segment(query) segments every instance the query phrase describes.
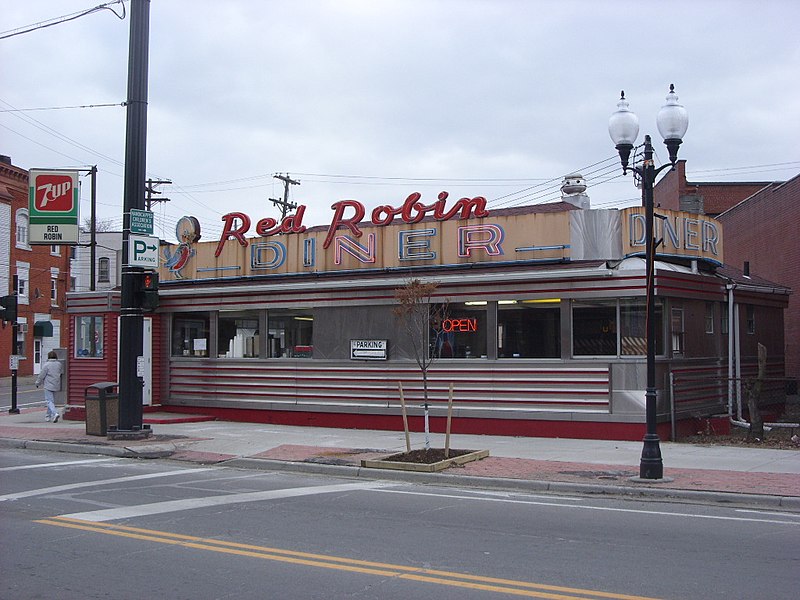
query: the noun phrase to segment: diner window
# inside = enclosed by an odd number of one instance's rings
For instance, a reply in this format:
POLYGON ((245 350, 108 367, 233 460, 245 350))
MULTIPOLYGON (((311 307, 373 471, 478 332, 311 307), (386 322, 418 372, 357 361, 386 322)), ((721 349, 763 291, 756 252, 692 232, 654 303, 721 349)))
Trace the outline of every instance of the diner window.
POLYGON ((218 322, 218 349, 219 357, 232 358, 259 358, 259 313, 255 311, 220 311, 218 322))
POLYGON ((98 259, 98 270, 97 281, 106 283, 110 281, 110 259, 107 257, 102 257, 98 259))
POLYGON ((574 303, 572 309, 573 345, 573 356, 617 356, 617 309, 615 301, 583 301, 574 303))
POLYGON ((746 334, 754 334, 756 325, 755 322, 755 311, 753 305, 745 305, 746 313, 746 334))
POLYGON ((273 358, 312 358, 313 350, 313 313, 309 310, 289 310, 278 309, 268 311, 268 357, 273 358))
POLYGON ((195 313, 177 313, 173 316, 172 325, 172 345, 171 352, 172 356, 197 357, 209 357, 209 329, 210 318, 208 313, 203 312, 195 313))
POLYGON ((498 302, 498 334, 497 341, 498 349, 497 358, 557 358, 561 357, 560 332, 560 299, 543 299, 541 300, 511 300, 498 302))
POLYGON ((710 334, 714 334, 715 308, 715 302, 705 302, 705 333, 710 334))
POLYGON ((729 307, 727 303, 721 303, 721 315, 720 330, 723 335, 729 335, 729 307))
POLYGON ((684 312, 682 308, 672 308, 671 313, 671 325, 672 347, 672 352, 674 356, 680 355, 684 355, 684 337, 685 333, 684 328, 684 312))
POLYGON ((438 304, 431 307, 431 325, 430 350, 433 356, 444 358, 487 358, 487 337, 486 333, 487 323, 487 302, 473 303, 468 302, 444 305, 438 304))
MULTIPOLYGON (((627 300, 623 298, 620 302, 620 356, 644 356, 647 352, 647 308, 645 299, 627 300)), ((663 308, 661 302, 656 301, 654 309, 655 330, 656 334, 655 347, 656 354, 660 355, 664 353, 663 318, 663 308)))
POLYGON ((75 324, 76 339, 75 340, 75 354, 76 358, 103 358, 104 352, 103 343, 104 339, 103 322, 103 316, 83 316, 76 317, 75 324))

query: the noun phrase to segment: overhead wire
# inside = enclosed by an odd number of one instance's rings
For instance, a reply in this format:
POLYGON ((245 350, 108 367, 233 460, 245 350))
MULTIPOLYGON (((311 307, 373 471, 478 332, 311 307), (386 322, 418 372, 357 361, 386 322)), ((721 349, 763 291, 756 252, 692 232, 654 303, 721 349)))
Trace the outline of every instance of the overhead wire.
POLYGON ((32 32, 41 29, 65 23, 102 10, 108 10, 121 20, 125 20, 126 12, 124 4, 125 0, 113 0, 113 1, 90 8, 85 10, 25 26, 0 33, 0 40, 32 32), (121 15, 111 8, 115 4, 122 4, 122 13, 121 15))

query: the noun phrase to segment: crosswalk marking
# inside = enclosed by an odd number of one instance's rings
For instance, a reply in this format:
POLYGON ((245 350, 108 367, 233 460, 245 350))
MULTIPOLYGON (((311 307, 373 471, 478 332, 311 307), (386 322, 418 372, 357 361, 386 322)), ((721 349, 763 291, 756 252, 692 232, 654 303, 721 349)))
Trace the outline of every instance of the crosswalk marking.
POLYGON ((118 458, 106 458, 102 459, 92 459, 69 461, 23 465, 4 467, 0 468, 0 471, 7 471, 24 470, 42 468, 56 467, 73 465, 90 464, 99 463, 122 460, 118 458))
POLYGON ((93 522, 101 522, 145 516, 208 507, 321 494, 350 491, 369 490, 384 487, 391 484, 384 482, 359 482, 353 483, 283 489, 210 496, 199 498, 191 498, 140 505, 115 508, 61 515, 60 518, 71 519, 93 522))
POLYGON ((91 487, 136 481, 156 478, 198 473, 211 470, 213 468, 201 468, 183 469, 159 473, 122 477, 102 480, 81 482, 31 490, 4 495, 0 496, 0 502, 36 496, 44 495, 77 489, 91 487))

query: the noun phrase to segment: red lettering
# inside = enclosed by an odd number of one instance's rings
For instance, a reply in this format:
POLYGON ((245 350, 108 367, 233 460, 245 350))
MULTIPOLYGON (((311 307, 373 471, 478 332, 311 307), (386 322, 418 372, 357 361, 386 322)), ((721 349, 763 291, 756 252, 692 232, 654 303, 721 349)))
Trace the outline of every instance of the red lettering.
POLYGON ((265 237, 272 235, 278 232, 280 228, 277 228, 277 220, 271 217, 261 219, 257 222, 255 230, 258 235, 265 237))
POLYGON ((223 231, 214 256, 218 257, 221 253, 225 243, 230 238, 235 238, 243 247, 247 247, 248 243, 244 235, 249 230, 250 224, 250 220, 248 216, 243 213, 235 212, 223 215, 222 219, 225 223, 223 231), (236 228, 237 220, 241 220, 241 225, 236 228))
POLYGON ((445 319, 442 323, 442 330, 446 332, 477 332, 477 319, 472 319, 464 318, 462 319, 445 319))
POLYGON ((437 201, 437 212, 434 217, 438 220, 448 220, 452 218, 460 212, 459 219, 467 219, 471 217, 480 218, 489 216, 489 212, 486 208, 486 199, 480 195, 472 199, 466 198, 462 198, 448 211, 444 213, 444 204, 440 196, 441 207, 437 201))
POLYGON ((396 213, 394 208, 388 205, 377 206, 372 212, 371 217, 372 223, 379 226, 387 225, 392 222, 396 213), (380 215, 384 212, 384 216, 380 215))
POLYGON ((302 223, 303 218, 306 207, 304 205, 300 205, 294 215, 290 215, 285 218, 282 223, 280 229, 281 233, 301 233, 307 230, 306 228, 302 223))
POLYGON ((362 204, 354 200, 345 200, 334 203, 331 207, 334 211, 334 217, 329 227, 327 235, 322 248, 327 249, 333 241, 336 230, 340 227, 344 226, 350 229, 354 236, 359 237, 363 234, 358 226, 365 214, 365 209, 362 204), (346 208, 352 208, 356 211, 352 217, 345 219, 344 215, 346 208))

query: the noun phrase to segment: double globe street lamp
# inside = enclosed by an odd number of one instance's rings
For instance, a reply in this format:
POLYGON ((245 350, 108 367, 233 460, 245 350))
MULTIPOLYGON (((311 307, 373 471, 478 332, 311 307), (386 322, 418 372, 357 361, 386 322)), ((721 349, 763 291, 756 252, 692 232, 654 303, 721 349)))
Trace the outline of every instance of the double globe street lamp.
POLYGON ((663 464, 657 427, 657 395, 655 381, 656 330, 655 317, 654 274, 655 243, 654 238, 654 201, 653 190, 656 176, 664 170, 675 166, 679 147, 688 127, 688 115, 674 91, 674 85, 670 85, 670 90, 665 103, 657 115, 657 126, 669 153, 669 163, 655 169, 653 158, 653 149, 650 136, 644 135, 643 162, 639 165, 629 166, 629 159, 639 132, 638 118, 630 109, 623 90, 615 112, 610 116, 608 128, 610 136, 619 153, 624 175, 629 169, 641 177, 643 205, 645 209, 645 248, 647 302, 646 307, 646 354, 647 376, 645 400, 646 420, 646 431, 640 463, 640 479, 663 479, 663 464))

